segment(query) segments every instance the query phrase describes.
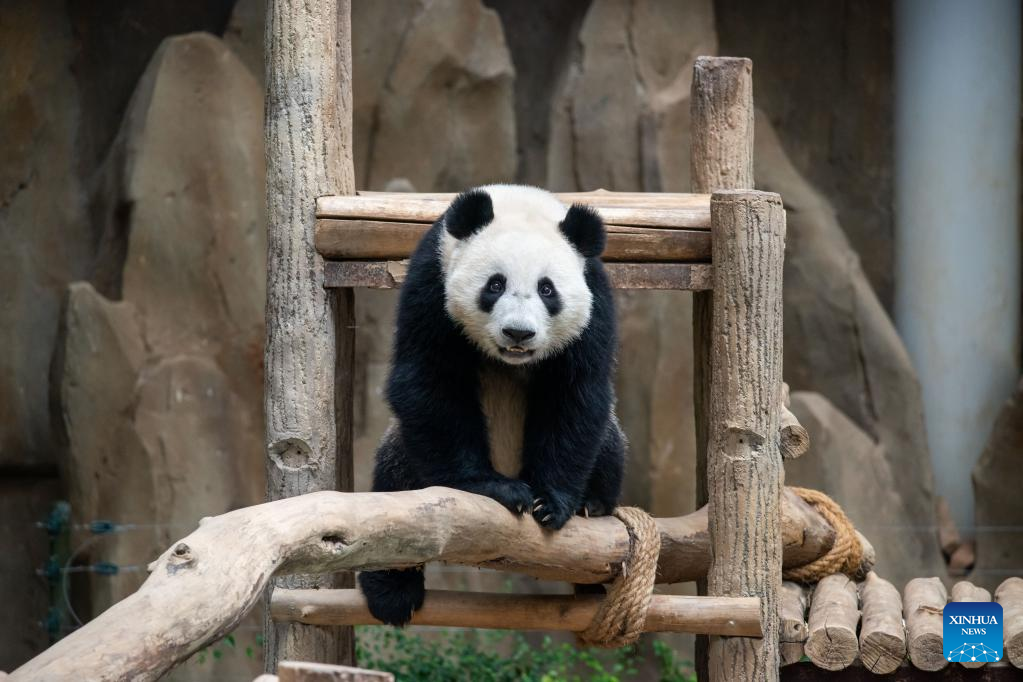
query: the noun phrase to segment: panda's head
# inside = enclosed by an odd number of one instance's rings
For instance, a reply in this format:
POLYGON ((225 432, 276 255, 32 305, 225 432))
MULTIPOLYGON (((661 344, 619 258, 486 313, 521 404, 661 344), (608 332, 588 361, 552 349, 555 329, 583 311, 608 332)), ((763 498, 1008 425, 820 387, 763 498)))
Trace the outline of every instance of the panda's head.
POLYGON ((494 185, 475 189, 459 195, 443 215, 444 232, 441 241, 441 256, 444 273, 446 310, 485 354, 509 364, 524 364, 554 355, 579 338, 589 323, 593 297, 585 279, 586 259, 601 255, 606 240, 603 222, 593 210, 576 204, 567 209, 554 195, 533 187, 494 185))

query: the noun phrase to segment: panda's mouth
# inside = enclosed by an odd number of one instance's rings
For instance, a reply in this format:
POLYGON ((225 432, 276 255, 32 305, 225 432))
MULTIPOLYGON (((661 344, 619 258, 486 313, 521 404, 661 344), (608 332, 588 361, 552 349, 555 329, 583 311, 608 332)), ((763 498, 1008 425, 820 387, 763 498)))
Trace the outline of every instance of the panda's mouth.
POLYGON ((500 347, 499 350, 502 357, 508 359, 513 359, 518 361, 530 359, 534 355, 535 351, 521 346, 500 347))

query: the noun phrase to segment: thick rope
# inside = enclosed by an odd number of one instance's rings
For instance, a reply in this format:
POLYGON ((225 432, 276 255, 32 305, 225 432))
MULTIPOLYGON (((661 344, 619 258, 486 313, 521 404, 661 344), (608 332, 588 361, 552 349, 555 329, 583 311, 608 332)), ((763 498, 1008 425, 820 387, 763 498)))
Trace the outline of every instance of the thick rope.
POLYGON ((858 574, 863 558, 863 549, 852 523, 838 504, 824 493, 807 488, 791 487, 801 498, 816 509, 835 531, 836 537, 833 545, 827 554, 805 565, 788 569, 782 573, 785 579, 806 583, 815 582, 831 574, 842 573, 852 578, 858 574))
POLYGON ((577 633, 580 642, 586 645, 607 648, 623 647, 636 641, 643 630, 655 583, 660 543, 660 534, 655 522, 644 510, 634 507, 620 507, 613 513, 627 528, 630 540, 629 552, 623 563, 621 572, 607 589, 607 594, 586 630, 577 633))

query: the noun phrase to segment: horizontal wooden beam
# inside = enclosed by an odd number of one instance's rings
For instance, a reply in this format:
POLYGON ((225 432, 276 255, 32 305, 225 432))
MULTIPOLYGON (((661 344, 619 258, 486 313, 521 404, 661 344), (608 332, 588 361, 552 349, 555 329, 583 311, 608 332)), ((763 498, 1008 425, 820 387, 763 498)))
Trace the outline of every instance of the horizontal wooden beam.
MULTIPOLYGON (((680 290, 700 291, 711 289, 713 276, 712 265, 707 263, 608 263, 604 265, 614 288, 625 289, 680 290)), ((326 261, 324 272, 324 286, 328 288, 365 288, 386 289, 399 288, 404 281, 407 271, 407 261, 326 261)))
MULTIPOLYGON (((602 191, 558 194, 558 198, 566 204, 579 203, 593 207, 609 225, 667 228, 710 229, 710 196, 705 194, 617 193, 602 191)), ((431 194, 362 192, 356 196, 324 196, 316 200, 316 218, 337 218, 429 223, 436 221, 454 198, 456 194, 431 194)))
MULTIPOLYGON (((623 523, 614 517, 573 518, 556 534, 543 529, 531 518, 514 516, 492 499, 457 490, 437 488, 389 493, 349 493, 322 491, 257 505, 202 519, 197 529, 168 548, 149 567, 149 576, 140 588, 15 671, 11 680, 154 680, 204 646, 224 637, 260 599, 274 574, 305 574, 406 567, 440 561, 520 572, 542 579, 579 583, 601 583, 615 579, 630 553, 630 536, 623 523)), ((668 583, 694 580, 706 575, 711 559, 706 507, 683 517, 655 519, 661 538, 657 582, 668 583)), ((834 529, 793 491, 785 489, 781 499, 781 536, 784 566, 802 566, 830 551, 835 539, 834 529)))
MULTIPOLYGON (((535 631, 583 631, 592 620, 603 597, 595 594, 575 595, 523 595, 429 590, 421 610, 415 611, 411 624, 418 625, 535 631)), ((649 606, 644 632, 681 632, 730 636, 761 636, 759 599, 754 597, 737 598, 654 595, 649 606)), ((380 624, 370 613, 361 591, 353 589, 315 590, 277 590, 272 593, 271 614, 275 620, 320 625, 357 625, 380 624)))
MULTIPOLYGON (((408 258, 431 225, 424 223, 353 219, 320 218, 316 222, 315 247, 324 258, 334 260, 358 259, 373 260, 397 260, 408 258)), ((603 261, 646 262, 711 262, 711 236, 707 230, 642 228, 619 226, 609 226, 607 245, 603 255, 603 261)))

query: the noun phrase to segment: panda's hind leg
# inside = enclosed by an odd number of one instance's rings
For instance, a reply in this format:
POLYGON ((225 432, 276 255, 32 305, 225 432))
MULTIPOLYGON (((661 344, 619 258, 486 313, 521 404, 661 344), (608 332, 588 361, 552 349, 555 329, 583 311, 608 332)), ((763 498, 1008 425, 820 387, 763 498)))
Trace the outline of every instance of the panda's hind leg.
POLYGON ((612 514, 617 505, 622 486, 626 441, 617 419, 613 417, 609 424, 588 483, 580 509, 579 514, 586 516, 603 516, 612 514))
MULTIPOLYGON (((380 621, 398 627, 404 626, 411 620, 413 612, 421 608, 425 595, 425 580, 422 566, 408 569, 397 569, 361 572, 357 578, 371 614, 380 621)), ((409 466, 397 422, 393 420, 378 449, 373 478, 373 490, 378 493, 413 489, 419 487, 409 466)))

